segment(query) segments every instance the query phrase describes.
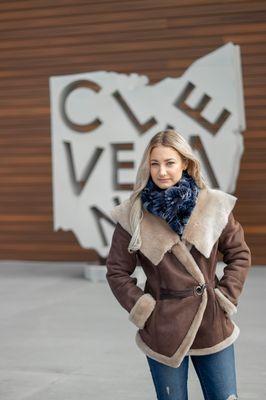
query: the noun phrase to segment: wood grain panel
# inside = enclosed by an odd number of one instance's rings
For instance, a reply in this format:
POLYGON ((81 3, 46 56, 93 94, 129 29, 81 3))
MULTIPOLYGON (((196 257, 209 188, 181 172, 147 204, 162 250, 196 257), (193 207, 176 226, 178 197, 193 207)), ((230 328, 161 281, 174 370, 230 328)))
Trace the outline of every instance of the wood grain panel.
POLYGON ((50 113, 48 78, 54 75, 79 73, 98 70, 107 70, 128 73, 134 72, 147 75, 152 85, 167 76, 179 77, 193 61, 220 46, 231 41, 241 46, 247 127, 244 137, 245 152, 241 161, 241 168, 235 194, 239 198, 234 212, 245 229, 247 241, 252 250, 253 264, 266 264, 265 240, 266 236, 266 122, 265 114, 266 98, 266 2, 262 0, 147 0, 125 1, 103 0, 78 0, 74 2, 70 0, 12 0, 0 2, 0 152, 0 250, 2 259, 92 261, 97 259, 97 254, 93 251, 81 249, 72 232, 53 232, 50 113))

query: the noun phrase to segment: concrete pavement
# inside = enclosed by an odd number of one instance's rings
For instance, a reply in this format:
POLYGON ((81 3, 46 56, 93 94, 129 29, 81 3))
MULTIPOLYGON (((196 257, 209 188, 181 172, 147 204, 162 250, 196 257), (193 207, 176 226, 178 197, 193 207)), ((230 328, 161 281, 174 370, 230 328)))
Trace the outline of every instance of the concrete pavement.
MULTIPOLYGON (((84 263, 58 263, 1 261, 0 266, 0 373, 1 377, 0 392, 0 400, 108 400, 156 400, 155 392, 145 356, 140 351, 135 344, 134 339, 136 330, 133 324, 129 322, 127 312, 122 309, 112 294, 108 285, 103 282, 93 283, 84 279, 84 263)), ((266 327, 265 312, 266 306, 265 293, 266 267, 252 267, 245 285, 237 313, 233 318, 240 329, 240 335, 235 344, 239 398, 243 400, 266 399, 266 363, 265 356, 266 352, 265 333, 266 327)), ((198 380, 190 361, 189 382, 190 400, 203 400, 198 380)))

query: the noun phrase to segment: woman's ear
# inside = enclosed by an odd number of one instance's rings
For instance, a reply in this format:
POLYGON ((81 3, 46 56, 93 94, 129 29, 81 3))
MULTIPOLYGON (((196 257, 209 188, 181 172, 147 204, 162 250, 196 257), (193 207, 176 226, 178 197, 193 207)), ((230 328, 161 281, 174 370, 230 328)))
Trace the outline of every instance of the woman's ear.
POLYGON ((188 167, 189 162, 188 159, 185 159, 183 164, 183 168, 185 171, 188 167))

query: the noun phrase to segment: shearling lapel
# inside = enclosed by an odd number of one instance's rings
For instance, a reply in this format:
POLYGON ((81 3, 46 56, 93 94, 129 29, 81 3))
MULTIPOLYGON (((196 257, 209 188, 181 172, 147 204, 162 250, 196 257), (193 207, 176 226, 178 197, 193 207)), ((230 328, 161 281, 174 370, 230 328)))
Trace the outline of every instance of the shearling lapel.
POLYGON ((152 261, 154 265, 158 265, 162 259, 164 254, 173 247, 176 243, 180 242, 180 238, 178 234, 172 230, 172 228, 162 219, 152 214, 144 209, 143 211, 144 215, 140 226, 140 230, 142 241, 141 245, 140 250, 144 255, 152 261))
MULTIPOLYGON (((213 246, 218 239, 228 220, 229 214, 233 208, 237 199, 236 197, 216 189, 207 188, 200 190, 196 204, 186 225, 181 238, 182 242, 187 245, 190 244, 195 246, 205 257, 209 258, 213 246)), ((174 245, 180 243, 180 237, 164 220, 143 209, 143 218, 140 225, 142 243, 140 250, 154 265, 158 265, 162 259, 166 251, 170 250, 174 245)), ((111 210, 110 215, 115 222, 119 222, 122 227, 132 236, 129 222, 130 204, 129 199, 125 199, 122 203, 111 210)))
MULTIPOLYGON (((142 242, 140 250, 154 265, 158 265, 166 251, 171 249, 173 245, 180 241, 179 235, 171 229, 169 225, 162 219, 143 209, 143 218, 140 225, 140 231, 142 242)), ((111 216, 115 222, 119 222, 122 227, 131 235, 132 235, 129 222, 130 203, 128 198, 126 200, 116 207, 110 212, 111 216)))
POLYGON ((223 230, 227 224, 229 215, 232 210, 233 209, 237 199, 236 197, 220 190, 208 188, 200 190, 196 204, 192 212, 188 222, 183 231, 182 240, 186 240, 193 245, 207 258, 210 256, 213 246, 218 239, 223 230))

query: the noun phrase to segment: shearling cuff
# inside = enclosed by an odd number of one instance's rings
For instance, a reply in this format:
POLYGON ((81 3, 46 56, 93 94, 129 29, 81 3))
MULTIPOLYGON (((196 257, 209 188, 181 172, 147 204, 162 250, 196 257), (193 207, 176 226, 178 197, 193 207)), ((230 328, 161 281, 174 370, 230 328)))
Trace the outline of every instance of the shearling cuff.
POLYGON ((137 327, 141 329, 145 327, 145 323, 151 314, 155 306, 156 302, 156 301, 152 296, 151 294, 147 293, 145 293, 139 298, 131 310, 129 314, 129 320, 134 323, 137 327))
POLYGON ((217 299, 222 309, 230 316, 236 313, 237 313, 237 308, 223 293, 219 288, 214 288, 215 293, 217 297, 217 299))

